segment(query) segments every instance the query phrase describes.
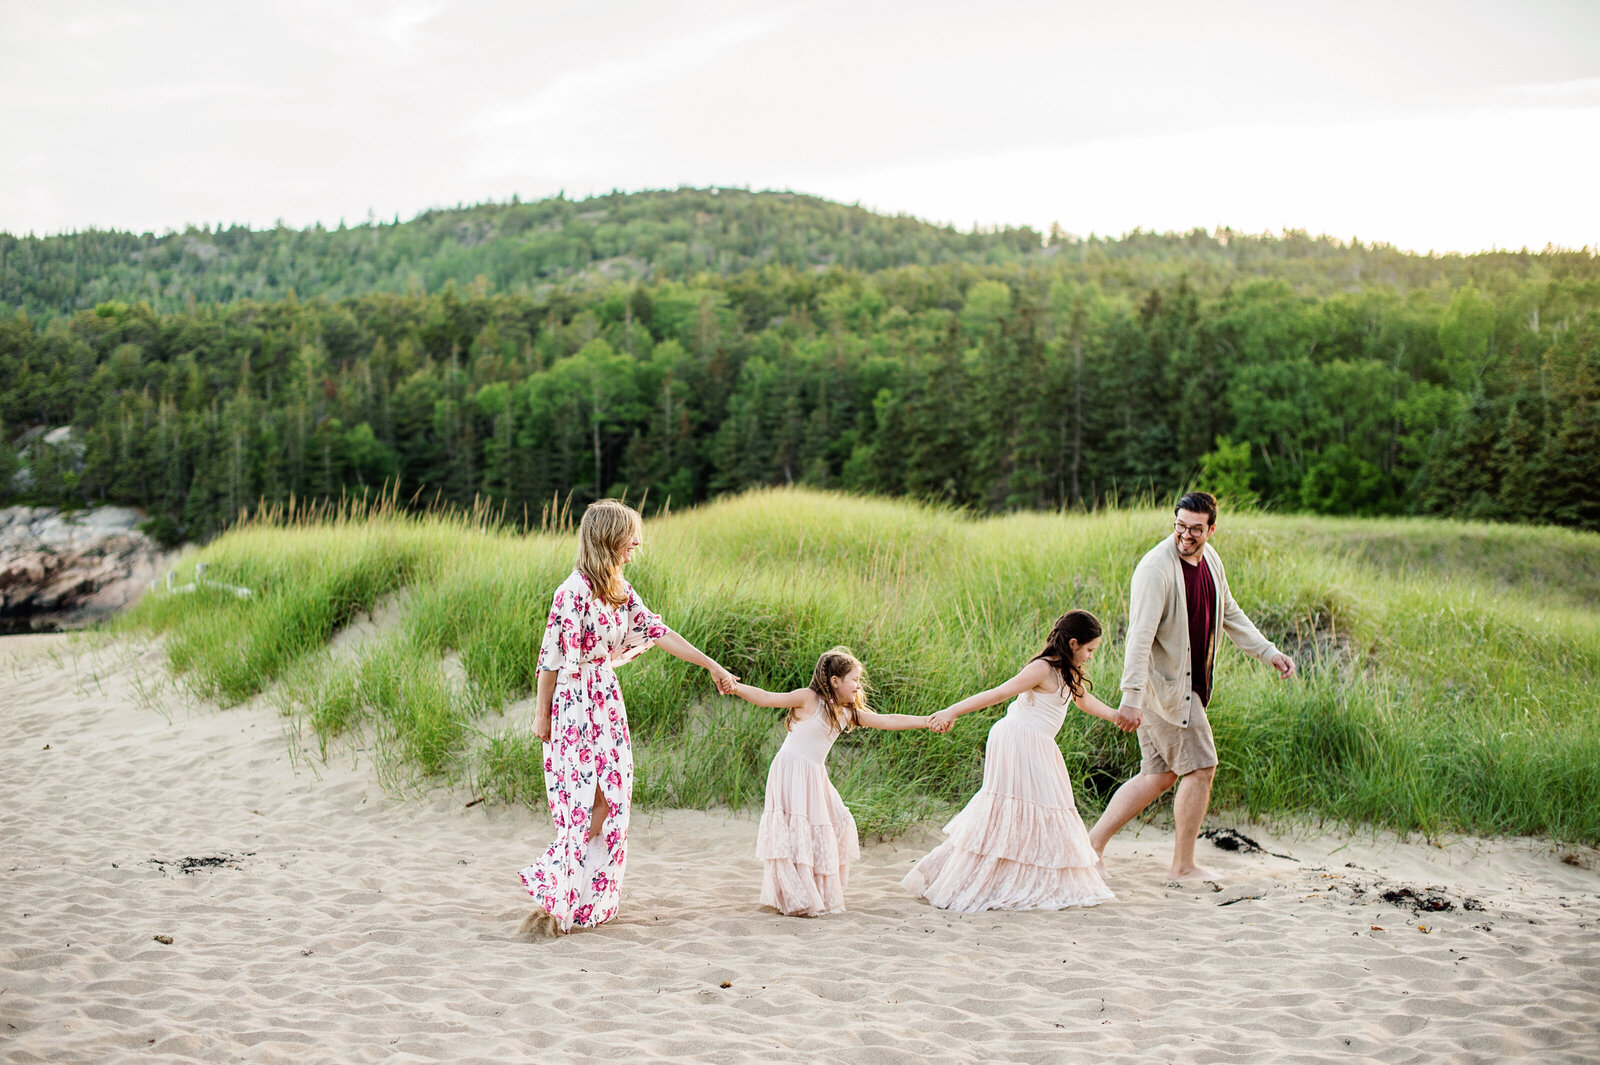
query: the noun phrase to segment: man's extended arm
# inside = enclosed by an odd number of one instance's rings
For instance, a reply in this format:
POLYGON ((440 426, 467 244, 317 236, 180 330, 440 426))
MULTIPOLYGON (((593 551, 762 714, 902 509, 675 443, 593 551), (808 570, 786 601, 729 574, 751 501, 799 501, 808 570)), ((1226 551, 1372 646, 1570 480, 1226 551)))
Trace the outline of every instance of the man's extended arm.
POLYGON ((1284 679, 1292 676, 1296 668, 1294 660, 1280 650, 1262 634, 1234 599, 1225 577, 1219 582, 1222 601, 1222 627, 1229 638, 1241 651, 1276 668, 1284 679))

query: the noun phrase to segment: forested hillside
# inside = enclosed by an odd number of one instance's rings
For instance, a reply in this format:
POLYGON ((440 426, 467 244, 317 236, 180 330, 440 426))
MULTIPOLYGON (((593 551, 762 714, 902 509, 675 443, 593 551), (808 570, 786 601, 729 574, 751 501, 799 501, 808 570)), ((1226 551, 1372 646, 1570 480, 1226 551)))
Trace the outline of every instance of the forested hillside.
POLYGON ((451 282, 462 288, 482 283, 501 293, 541 292, 560 281, 690 280, 702 273, 729 275, 774 264, 795 269, 839 267, 870 272, 902 266, 956 263, 990 266, 1054 261, 1073 280, 1115 288, 1147 288, 1183 277, 1205 292, 1242 280, 1277 276, 1302 293, 1327 295, 1374 283, 1408 291, 1437 284, 1484 286, 1502 275, 1595 278, 1600 270, 1588 251, 1496 252, 1472 256, 1418 256, 1387 247, 1289 233, 1279 237, 1231 233, 1131 234, 1119 239, 1073 237, 1057 229, 1045 236, 1025 227, 969 232, 791 193, 716 188, 606 195, 576 202, 564 198, 430 210, 409 221, 307 229, 209 226, 161 235, 92 231, 41 238, 0 233, 0 307, 26 310, 35 320, 111 301, 144 302, 163 312, 246 299, 272 303, 291 294, 335 300, 374 292, 435 293, 451 282))
POLYGON ((559 495, 621 494, 680 505, 744 486, 792 482, 945 499, 984 510, 1086 505, 1195 482, 1284 509, 1343 514, 1435 514, 1600 527, 1600 263, 1586 251, 1432 258, 1339 241, 1217 233, 1080 240, 1026 230, 968 234, 794 195, 689 191, 434 211, 411 222, 340 230, 200 231, 158 238, 103 233, 3 242, 6 313, 0 329, 0 501, 145 505, 164 538, 206 538, 254 505, 371 492, 388 483, 417 505, 488 498, 517 520, 559 495))
POLYGON ((307 229, 194 228, 161 236, 98 231, 43 238, 0 236, 0 303, 41 315, 87 308, 107 300, 143 301, 160 311, 183 309, 196 302, 273 301, 293 294, 337 299, 374 292, 435 292, 451 281, 463 287, 481 279, 499 291, 526 291, 583 273, 598 279, 687 279, 703 271, 726 274, 770 264, 797 267, 836 265, 868 271, 909 264, 1014 262, 1040 250, 1040 236, 1028 228, 971 234, 794 194, 707 189, 610 195, 576 202, 564 198, 427 211, 410 221, 307 229))

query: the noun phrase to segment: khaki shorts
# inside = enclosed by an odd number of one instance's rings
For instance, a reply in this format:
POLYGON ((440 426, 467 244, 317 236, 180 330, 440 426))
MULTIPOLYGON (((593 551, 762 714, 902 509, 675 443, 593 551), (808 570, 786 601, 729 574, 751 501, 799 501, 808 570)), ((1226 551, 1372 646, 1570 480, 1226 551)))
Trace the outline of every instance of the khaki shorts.
POLYGON ((1144 775, 1157 775, 1169 772, 1182 776, 1198 770, 1216 766, 1218 762, 1212 731, 1200 698, 1196 694, 1191 701, 1190 723, 1186 728, 1173 725, 1153 714, 1146 714, 1137 732, 1142 758, 1139 772, 1144 775))

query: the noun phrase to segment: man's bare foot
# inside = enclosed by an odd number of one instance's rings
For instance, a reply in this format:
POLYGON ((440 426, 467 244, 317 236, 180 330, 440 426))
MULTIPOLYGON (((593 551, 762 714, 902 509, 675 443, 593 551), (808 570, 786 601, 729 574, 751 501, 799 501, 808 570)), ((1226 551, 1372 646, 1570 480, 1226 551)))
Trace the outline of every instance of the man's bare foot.
POLYGON ((1197 864, 1190 866, 1186 869, 1170 868, 1168 878, 1169 882, 1186 883, 1195 883, 1220 879, 1213 870, 1197 864))

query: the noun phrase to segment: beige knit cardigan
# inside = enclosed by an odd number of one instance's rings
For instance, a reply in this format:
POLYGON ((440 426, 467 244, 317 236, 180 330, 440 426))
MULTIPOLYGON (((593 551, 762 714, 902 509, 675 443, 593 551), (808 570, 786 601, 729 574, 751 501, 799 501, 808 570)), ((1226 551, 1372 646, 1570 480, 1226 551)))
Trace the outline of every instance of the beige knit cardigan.
MULTIPOLYGON (((1189 631, 1182 561, 1172 536, 1151 549, 1138 564, 1132 577, 1123 674, 1121 680, 1122 704, 1155 715, 1174 726, 1189 727, 1193 689, 1189 631)), ((1202 548, 1204 563, 1209 565, 1215 589, 1212 647, 1207 648, 1207 662, 1215 661, 1215 632, 1225 632, 1236 646, 1250 656, 1267 663, 1280 651, 1253 624, 1232 597, 1220 558, 1209 543, 1202 548)))

